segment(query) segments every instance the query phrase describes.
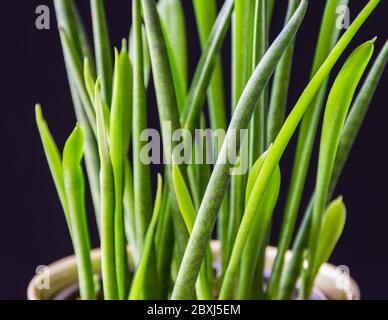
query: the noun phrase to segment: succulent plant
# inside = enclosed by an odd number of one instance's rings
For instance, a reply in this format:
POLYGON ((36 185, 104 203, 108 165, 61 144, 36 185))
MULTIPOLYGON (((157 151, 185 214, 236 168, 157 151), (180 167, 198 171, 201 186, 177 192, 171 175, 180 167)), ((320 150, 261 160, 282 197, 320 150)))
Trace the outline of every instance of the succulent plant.
POLYGON ((373 55, 375 38, 360 45, 348 56, 330 89, 328 77, 353 38, 380 1, 370 0, 341 37, 336 25, 338 5, 347 5, 347 0, 326 1, 310 79, 290 113, 286 115, 295 39, 308 7, 308 0, 289 0, 284 27, 271 44, 268 35, 275 0, 225 0, 218 12, 216 0, 192 0, 202 51, 193 77, 189 83, 187 41, 184 10, 180 0, 132 0, 132 26, 127 40, 123 40, 121 50, 111 49, 102 0, 91 0, 94 54, 74 2, 69 0, 54 0, 60 35, 77 124, 60 153, 45 121, 40 106, 36 105, 36 119, 49 166, 64 212, 77 259, 80 299, 96 299, 97 293, 90 255, 91 248, 85 201, 86 190, 90 190, 100 236, 102 281, 104 299, 291 299, 299 281, 298 294, 303 299, 310 299, 319 267, 328 260, 342 232, 346 217, 346 209, 342 197, 333 198, 334 189, 362 123, 388 58, 387 42, 375 60, 366 79, 355 95, 361 79, 373 55), (270 275, 264 276, 265 249, 268 245, 273 213, 278 201, 281 179, 279 161, 299 125, 300 129, 275 262, 270 275), (144 161, 144 153, 150 142, 143 137, 148 127, 148 115, 159 114, 165 163, 163 173, 158 175, 156 192, 152 186, 151 161, 144 161), (301 200, 322 110, 324 114, 320 138, 315 190, 300 226, 296 228, 296 216, 302 211, 301 200), (230 28, 232 35, 232 76, 231 80, 232 118, 227 122, 224 75, 221 60, 221 47, 230 28), (228 130, 220 143, 193 137, 197 129, 206 129, 207 122, 213 131, 228 130), (157 102, 157 112, 147 100, 147 88, 152 78, 157 102), (196 161, 198 155, 210 149, 214 152, 215 164, 196 161), (216 225, 220 249, 219 256, 212 253, 210 243, 216 225), (189 148, 189 161, 181 161, 182 148, 189 148), (289 263, 284 263, 288 248, 293 252, 289 263), (248 170, 235 171, 244 163, 248 170), (231 150, 237 152, 235 157, 228 156, 231 150))

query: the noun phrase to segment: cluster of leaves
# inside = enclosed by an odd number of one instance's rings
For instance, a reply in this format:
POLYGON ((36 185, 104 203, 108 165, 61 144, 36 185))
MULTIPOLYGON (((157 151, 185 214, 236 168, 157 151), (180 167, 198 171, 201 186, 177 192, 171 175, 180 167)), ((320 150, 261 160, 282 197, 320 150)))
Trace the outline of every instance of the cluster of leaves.
MULTIPOLYGON (((78 123, 68 139, 61 156, 44 119, 40 105, 36 106, 36 119, 48 162, 65 215, 78 263, 80 299, 95 299, 97 295, 90 253, 90 243, 85 202, 85 179, 81 162, 84 161, 100 235, 102 286, 105 299, 231 299, 291 299, 295 291, 297 280, 301 279, 300 296, 309 300, 320 265, 328 260, 343 230, 346 212, 342 197, 332 200, 333 191, 364 118, 388 58, 388 43, 384 45, 353 102, 356 89, 372 56, 375 39, 362 44, 349 56, 339 72, 330 90, 324 110, 315 190, 300 227, 296 230, 295 219, 301 210, 301 201, 314 142, 328 87, 329 74, 355 35, 380 1, 370 0, 340 39, 336 25, 336 7, 347 4, 347 0, 327 1, 322 20, 310 81, 286 118, 286 109, 295 38, 308 6, 308 0, 289 0, 284 28, 269 46, 268 33, 275 0, 225 0, 218 14, 216 0, 193 0, 202 53, 192 80, 188 84, 188 61, 184 13, 180 0, 132 0, 132 25, 127 42, 123 40, 120 52, 115 49, 113 65, 104 8, 102 0, 91 0, 94 46, 93 53, 75 5, 72 0, 54 0, 71 93, 78 123), (155 198, 152 193, 150 166, 141 161, 140 152, 145 142, 140 140, 141 132, 147 128, 147 113, 154 112, 147 103, 146 91, 151 68, 156 95, 160 122, 169 121, 172 130, 204 128, 206 124, 203 108, 206 98, 211 129, 229 129, 213 169, 207 164, 165 165, 165 184, 159 174, 155 198), (300 131, 275 262, 269 278, 264 278, 265 249, 268 243, 272 217, 277 202, 281 180, 279 162, 289 142, 300 124, 300 131), (232 34, 232 117, 227 125, 223 77, 220 50, 231 24, 232 34), (249 174, 229 176, 234 164, 228 162, 227 148, 240 148, 240 136, 231 133, 241 129, 249 129, 249 174), (213 253, 209 242, 218 217, 218 237, 221 245, 219 256, 213 253), (285 264, 286 251, 292 247, 292 258, 285 264), (272 86, 267 85, 273 75, 272 86)), ((164 150, 171 150, 177 142, 162 132, 164 150)), ((204 147, 192 141, 185 141, 193 144, 194 151, 204 147)))

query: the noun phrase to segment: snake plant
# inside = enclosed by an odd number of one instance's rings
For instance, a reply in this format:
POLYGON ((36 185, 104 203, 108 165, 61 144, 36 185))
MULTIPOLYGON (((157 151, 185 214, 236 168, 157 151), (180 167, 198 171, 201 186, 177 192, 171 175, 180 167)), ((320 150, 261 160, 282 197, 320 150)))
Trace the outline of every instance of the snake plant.
POLYGON ((188 71, 191 57, 188 53, 185 12, 182 0, 132 0, 132 25, 119 49, 111 47, 103 0, 90 0, 93 38, 90 43, 77 9, 77 1, 54 0, 65 64, 77 122, 61 153, 51 134, 40 105, 36 105, 36 120, 49 167, 62 205, 77 261, 80 299, 96 299, 99 295, 90 254, 91 247, 85 200, 91 196, 100 237, 102 291, 104 299, 291 299, 297 295, 304 299, 311 299, 316 277, 322 264, 328 260, 344 228, 347 210, 341 195, 333 198, 335 187, 359 130, 388 59, 388 42, 375 58, 373 54, 376 38, 360 44, 347 58, 344 53, 356 34, 379 4, 380 0, 370 0, 342 35, 337 27, 337 6, 349 4, 347 0, 328 0, 324 9, 314 57, 305 57, 313 62, 310 82, 298 84, 302 93, 287 115, 288 95, 296 37, 311 4, 306 0, 289 0, 283 28, 272 42, 268 39, 272 15, 278 14, 275 0, 225 0, 218 11, 217 0, 193 0, 191 9, 187 0, 184 6, 194 11, 202 53, 191 80, 188 71), (287 197, 276 257, 271 272, 265 269, 266 253, 272 221, 280 190, 282 170, 279 162, 297 128, 300 128, 287 197), (149 114, 159 115, 164 164, 163 173, 157 176, 157 186, 153 186, 152 162, 144 159, 150 144, 146 138, 149 114), (302 208, 301 201, 319 125, 321 114, 323 121, 320 137, 315 189, 308 208, 302 208), (199 129, 205 129, 208 122, 212 131, 227 130, 220 141, 192 138, 199 129), (231 80, 225 82, 221 50, 232 50, 231 80), (157 110, 148 100, 147 92, 151 80, 156 94, 157 110), (198 157, 209 149, 213 151, 214 162, 198 161, 198 157), (225 90, 231 91, 231 119, 227 117, 225 90), (233 48, 222 48, 230 29, 233 48), (332 85, 328 79, 336 65, 340 68, 332 85), (363 84, 361 80, 369 64, 373 64, 363 84), (176 155, 190 149, 183 162, 176 155), (285 264, 286 252, 292 250, 291 259, 285 264), (298 228, 295 221, 298 215, 304 220, 298 228), (237 170, 245 163, 247 170, 237 170), (341 57, 345 62, 339 67, 341 57))

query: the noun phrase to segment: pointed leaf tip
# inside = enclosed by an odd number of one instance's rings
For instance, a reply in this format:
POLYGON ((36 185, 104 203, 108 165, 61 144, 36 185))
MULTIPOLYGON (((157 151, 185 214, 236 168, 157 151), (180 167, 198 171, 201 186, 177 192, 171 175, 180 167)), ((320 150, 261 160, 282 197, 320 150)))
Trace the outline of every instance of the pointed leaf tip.
POLYGON ((68 165, 74 165, 75 162, 79 163, 81 160, 83 156, 84 142, 84 136, 82 128, 77 124, 68 138, 65 144, 64 150, 63 153, 63 162, 65 167, 66 163, 68 165))
POLYGON ((374 44, 378 38, 376 35, 375 37, 368 41, 369 43, 374 44))
POLYGON ((36 118, 43 118, 42 109, 40 104, 38 102, 35 106, 35 112, 36 118))
POLYGON ((126 38, 123 38, 121 44, 121 51, 122 53, 126 53, 127 51, 128 42, 126 38))

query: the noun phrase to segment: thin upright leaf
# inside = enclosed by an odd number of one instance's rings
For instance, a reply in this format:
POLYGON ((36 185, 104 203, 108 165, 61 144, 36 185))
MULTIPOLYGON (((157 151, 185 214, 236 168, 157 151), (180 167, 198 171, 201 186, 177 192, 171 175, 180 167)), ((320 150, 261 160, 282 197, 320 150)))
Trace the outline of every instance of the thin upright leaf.
MULTIPOLYGON (((188 188, 180 171, 177 165, 173 164, 173 181, 174 189, 179 208, 184 220, 189 233, 190 235, 196 218, 196 211, 189 192, 188 188)), ((204 300, 212 299, 212 289, 207 276, 207 272, 206 265, 211 262, 207 260, 208 254, 207 256, 202 264, 198 280, 196 286, 197 295, 198 299, 204 300)))
POLYGON ((346 162, 351 149, 358 134, 378 84, 388 61, 388 41, 386 41, 381 51, 376 59, 351 108, 342 132, 334 166, 330 190, 333 191, 344 166, 346 162))
MULTIPOLYGON (((222 68, 222 62, 220 52, 216 57, 213 73, 208 87, 207 96, 210 123, 210 127, 214 130, 221 129, 226 129, 226 105, 224 91, 224 76, 222 68)), ((216 0, 192 0, 193 4, 202 52, 206 49, 206 45, 217 17, 217 5, 216 0)), ((221 266, 224 271, 226 264, 226 248, 229 216, 229 196, 226 191, 221 208, 218 225, 218 236, 221 242, 221 266)), ((219 144, 214 145, 215 154, 218 152, 219 144)), ((208 177, 206 177, 206 187, 208 182, 208 177)), ((204 169, 209 169, 208 166, 204 169)), ((197 169, 201 172, 203 170, 197 169)), ((203 195, 201 192, 201 199, 203 195)))
POLYGON ((71 73, 71 78, 75 85, 80 98, 82 102, 82 106, 84 107, 84 111, 87 116, 90 126, 95 134, 96 136, 95 115, 94 110, 87 91, 82 73, 82 60, 79 59, 71 41, 67 35, 65 29, 60 29, 60 34, 65 56, 69 64, 69 68, 71 73))
MULTIPOLYGON (((142 37, 143 57, 144 79, 144 85, 146 88, 148 87, 151 70, 149 51, 148 46, 146 34, 145 29, 143 24, 142 27, 142 37)), ((132 63, 133 65, 134 59, 134 52, 135 48, 134 39, 134 32, 133 25, 130 30, 129 39, 129 55, 132 63)))
MULTIPOLYGON (((223 76, 221 56, 218 53, 216 59, 212 76, 210 82, 207 96, 208 96, 209 113, 211 128, 214 129, 226 129, 225 101, 224 92, 223 76)), ((193 0, 193 4, 195 13, 196 20, 200 38, 200 42, 202 50, 205 50, 207 42, 211 33, 214 24, 216 20, 217 7, 215 0, 193 0)))
POLYGON ((185 17, 181 1, 181 0, 160 0, 158 3, 158 9, 159 15, 165 30, 164 35, 166 42, 170 44, 166 49, 170 48, 169 53, 170 61, 173 60, 176 66, 176 72, 173 71, 174 83, 180 83, 175 85, 175 88, 180 87, 179 92, 182 91, 184 97, 181 97, 177 90, 178 107, 183 108, 184 100, 186 96, 188 71, 187 62, 186 24, 185 17))
MULTIPOLYGON (((169 133, 174 132, 180 128, 180 124, 176 97, 171 69, 169 64, 168 55, 158 14, 156 4, 154 0, 142 0, 142 5, 147 38, 150 52, 151 62, 160 122, 161 122, 163 146, 165 153, 167 163, 171 163, 171 156, 173 147, 178 143, 172 140, 169 133)), ((173 210, 174 233, 179 249, 180 255, 183 255, 184 248, 188 238, 188 234, 184 226, 184 222, 178 210, 173 210)), ((168 164, 165 171, 168 182, 173 189, 171 178, 171 165, 168 164)), ((172 206, 176 206, 173 200, 172 206)))
POLYGON ((187 83, 185 83, 183 79, 182 72, 179 67, 177 63, 176 55, 174 51, 174 46, 170 39, 170 36, 168 31, 164 25, 163 21, 161 21, 161 26, 163 31, 163 35, 168 55, 170 67, 173 79, 176 96, 178 108, 180 114, 183 110, 185 102, 187 89, 187 83))
POLYGON ((54 0, 55 11, 57 15, 58 25, 64 27, 70 39, 71 38, 79 59, 82 60, 85 56, 90 60, 92 66, 93 57, 91 53, 90 46, 88 39, 87 34, 74 1, 64 0, 54 0))
POLYGON ((346 215, 346 209, 341 196, 333 201, 326 210, 323 217, 322 223, 321 234, 319 242, 317 249, 316 258, 314 263, 313 272, 314 278, 318 273, 319 269, 322 264, 328 261, 329 258, 341 235, 345 225, 346 215))
POLYGON ((160 299, 168 299, 170 294, 170 287, 172 279, 172 263, 174 247, 174 235, 172 219, 172 215, 170 193, 168 184, 165 184, 163 192, 162 202, 158 225, 155 237, 156 261, 157 267, 158 284, 161 295, 160 299))
POLYGON ((93 27, 93 32, 97 69, 97 73, 101 78, 101 87, 103 100, 109 105, 110 105, 112 97, 112 65, 110 48, 109 41, 109 37, 108 33, 103 0, 91 0, 91 11, 93 27))
MULTIPOLYGON (((272 87, 270 103, 268 115, 267 140, 267 144, 268 144, 274 141, 284 121, 286 108, 290 77, 295 41, 293 41, 283 56, 275 72, 272 87)), ((286 23, 298 6, 299 0, 289 0, 286 18, 286 23)))
MULTIPOLYGON (((251 32, 252 51, 251 58, 251 70, 253 71, 267 50, 269 41, 269 14, 268 1, 264 0, 256 0, 252 9, 253 14, 251 14, 253 20, 253 24, 251 32)), ((253 166, 255 162, 264 151, 266 147, 266 132, 267 128, 266 115, 268 112, 268 87, 266 87, 258 100, 258 104, 253 115, 249 129, 249 167, 253 166)), ((256 261, 253 281, 255 286, 259 288, 252 297, 260 299, 264 297, 263 293, 264 281, 262 275, 264 272, 265 250, 269 240, 270 226, 265 229, 265 237, 260 247, 256 249, 255 261, 256 261)), ((271 214, 267 206, 267 215, 271 214)), ((252 235, 251 237, 256 237, 252 235)))
POLYGON ((216 59, 218 52, 225 37, 229 25, 232 12, 234 5, 234 0, 226 0, 217 18, 207 42, 206 48, 204 49, 197 67, 187 95, 185 106, 180 118, 183 127, 193 131, 199 119, 200 112, 206 96, 206 92, 210 82, 216 59))
POLYGON ((115 245, 116 269, 119 299, 124 299, 128 296, 128 291, 129 280, 126 241, 124 226, 123 197, 124 181, 124 164, 126 160, 129 142, 129 134, 131 126, 132 98, 132 69, 127 50, 127 44, 124 40, 120 54, 115 51, 115 60, 116 62, 113 89, 112 103, 110 115, 110 126, 109 131, 110 139, 110 144, 109 149, 113 172, 114 180, 115 204, 115 245))
POLYGON ((87 220, 85 198, 85 186, 81 163, 83 157, 84 143, 84 136, 81 128, 77 125, 67 140, 64 148, 62 164, 63 170, 64 184, 68 205, 72 231, 72 237, 75 254, 77 258, 77 265, 80 294, 81 299, 86 300, 92 300, 96 299, 93 276, 92 265, 90 253, 91 247, 89 233, 87 225, 87 220))
POLYGON ((100 91, 100 81, 98 77, 95 89, 95 101, 97 121, 97 138, 100 157, 100 168, 101 220, 101 264, 104 295, 105 299, 110 300, 116 300, 118 297, 118 289, 116 275, 115 250, 115 239, 114 235, 115 227, 115 202, 114 179, 112 166, 107 139, 107 131, 102 106, 102 99, 100 91))
POLYGON ((125 232, 126 230, 127 241, 133 248, 133 257, 135 261, 138 261, 138 253, 136 241, 136 227, 134 205, 134 186, 132 167, 128 160, 124 165, 124 194, 123 196, 124 210, 125 232))
MULTIPOLYGON (((331 177, 341 133, 352 99, 358 84, 372 55, 374 48, 374 39, 363 44, 356 49, 346 61, 335 81, 330 92, 325 110, 322 130, 316 183, 314 201, 314 210, 311 225, 308 253, 308 259, 310 266, 313 266, 315 259, 319 240, 323 214, 327 203, 331 177)), ((308 299, 311 293, 313 284, 314 276, 312 267, 307 269, 302 288, 302 294, 305 299, 308 299)))
MULTIPOLYGON (((252 43, 252 54, 250 58, 251 60, 249 66, 249 76, 265 53, 268 46, 268 31, 267 22, 268 18, 267 13, 268 10, 267 5, 267 1, 261 0, 255 0, 253 11, 254 15, 253 27, 251 31, 252 37, 251 41, 252 43)), ((265 116, 266 112, 267 88, 260 97, 250 125, 249 158, 250 168, 255 163, 259 156, 263 153, 265 148, 266 125, 265 116)))
POLYGON ((134 79, 133 77, 133 156, 134 178, 134 193, 135 205, 137 250, 141 253, 143 249, 144 239, 151 216, 151 195, 150 172, 149 167, 141 161, 141 150, 146 143, 140 140, 140 136, 143 130, 147 128, 147 113, 146 96, 144 84, 143 44, 142 35, 140 9, 141 4, 140 0, 135 0, 132 2, 133 22, 133 54, 132 58, 134 79))
POLYGON ((162 196, 162 178, 160 174, 158 176, 158 184, 153 213, 151 221, 147 231, 144 248, 143 254, 137 267, 132 284, 129 297, 130 300, 137 300, 141 299, 143 291, 143 286, 147 275, 146 273, 154 241, 154 236, 158 221, 162 196))
MULTIPOLYGON (((251 16, 253 0, 236 0, 235 3, 232 28, 232 113, 234 112, 242 93, 251 73, 251 56, 250 49, 251 16)), ((239 174, 231 176, 230 191, 230 201, 229 212, 228 231, 226 247, 226 255, 225 262, 229 260, 236 236, 239 225, 240 224, 244 209, 245 175, 239 174)), ((236 168, 241 163, 242 159, 238 157, 236 163, 236 168)))
POLYGON ((61 204, 64 211, 68 227, 71 233, 71 223, 67 201, 66 196, 64 185, 63 171, 60 154, 53 138, 45 120, 42 113, 41 107, 38 103, 35 108, 36 121, 41 139, 44 149, 46 157, 50 170, 61 204))
MULTIPOLYGON (((260 204, 258 205, 255 219, 248 236, 247 242, 241 255, 241 269, 237 297, 240 299, 248 299, 252 297, 254 279, 255 275, 256 267, 259 264, 260 252, 265 251, 266 239, 272 215, 277 201, 280 188, 280 170, 278 167, 271 178, 266 192, 260 204)), ((246 203, 246 209, 252 203, 250 199, 255 181, 259 173, 259 169, 255 174, 255 170, 252 169, 247 182, 246 203)), ((264 157, 260 157, 254 166, 262 166, 264 162, 264 157)), ((263 292, 263 288, 258 288, 254 289, 261 293, 263 292)), ((257 276, 263 277, 263 273, 257 276)))

